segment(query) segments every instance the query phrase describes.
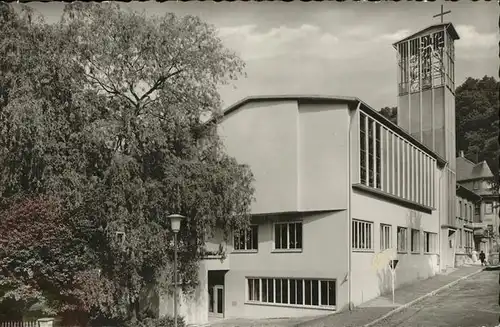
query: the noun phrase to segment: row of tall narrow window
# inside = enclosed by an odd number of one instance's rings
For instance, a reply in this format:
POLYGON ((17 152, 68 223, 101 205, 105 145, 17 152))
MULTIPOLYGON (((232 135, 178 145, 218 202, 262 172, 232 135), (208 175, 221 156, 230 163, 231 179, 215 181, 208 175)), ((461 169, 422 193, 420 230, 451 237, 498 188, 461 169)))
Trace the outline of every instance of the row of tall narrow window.
MULTIPOLYGON (((274 249, 279 250, 298 250, 302 249, 302 241, 303 237, 302 232, 302 222, 281 222, 277 223, 274 223, 274 249)), ((238 232, 240 233, 235 233, 233 241, 234 250, 239 251, 254 251, 258 250, 258 225, 251 225, 249 229, 238 232)))
POLYGON ((457 204, 456 213, 457 217, 467 220, 472 222, 474 209, 473 210, 474 205, 471 203, 466 202, 468 201, 462 200, 457 198, 457 204))
MULTIPOLYGON (((413 253, 421 253, 422 249, 426 253, 437 253, 437 233, 433 233, 425 231, 423 233, 423 241, 422 238, 421 230, 417 229, 410 229, 406 227, 397 226, 397 252, 407 253, 409 249, 413 253), (408 241, 410 245, 408 248, 408 241)), ((357 220, 352 220, 352 248, 356 251, 374 251, 374 223, 372 222, 357 220)), ((392 240, 392 225, 380 223, 380 251, 382 251, 393 247, 392 240)))
POLYGON ((326 307, 335 308, 336 304, 336 280, 330 280, 307 279, 285 278, 249 278, 247 280, 247 298, 249 302, 259 303, 301 306, 305 306, 326 307))
POLYGON ((459 237, 459 242, 458 244, 460 248, 464 248, 468 252, 472 251, 474 245, 473 232, 474 231, 469 231, 462 228, 461 227, 458 231, 459 237))
POLYGON ((365 185, 428 207, 434 207, 435 199, 434 184, 436 160, 412 144, 361 111, 359 117, 359 164, 360 182, 365 185))

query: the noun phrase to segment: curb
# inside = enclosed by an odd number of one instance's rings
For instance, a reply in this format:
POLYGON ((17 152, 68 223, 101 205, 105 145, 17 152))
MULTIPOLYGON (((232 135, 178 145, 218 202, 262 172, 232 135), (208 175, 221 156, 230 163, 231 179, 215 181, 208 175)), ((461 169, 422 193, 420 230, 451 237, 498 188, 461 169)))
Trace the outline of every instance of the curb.
POLYGON ((400 306, 393 310, 365 325, 362 327, 370 327, 391 316, 417 303, 440 292, 453 286, 459 282, 468 278, 483 271, 486 268, 482 268, 478 270, 465 276, 459 278, 441 287, 418 298, 400 306))

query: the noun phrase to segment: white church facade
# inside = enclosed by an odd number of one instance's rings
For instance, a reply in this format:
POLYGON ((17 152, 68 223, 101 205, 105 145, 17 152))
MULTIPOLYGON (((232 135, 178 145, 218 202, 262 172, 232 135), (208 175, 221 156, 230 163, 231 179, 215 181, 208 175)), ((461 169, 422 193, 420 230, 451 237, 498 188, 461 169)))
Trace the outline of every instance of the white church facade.
MULTIPOLYGON (((430 277, 454 267, 457 248, 457 230, 464 228, 469 233, 473 230, 456 219, 456 192, 454 78, 454 41, 459 38, 451 23, 432 25, 395 44, 398 57, 398 125, 394 124, 358 98, 331 96, 304 95, 248 97, 228 108, 218 127, 228 153, 241 163, 249 165, 255 177, 255 201, 252 206, 252 226, 242 237, 235 237, 227 242, 217 237, 207 243, 207 247, 217 249, 221 244, 227 252, 226 259, 208 258, 200 264, 200 286, 194 297, 181 299, 180 313, 190 324, 206 323, 209 316, 265 318, 329 314, 357 306, 390 290, 392 277, 388 266, 391 259, 398 260, 396 271, 396 287, 430 277)), ((160 313, 172 312, 171 301, 162 301, 160 313)))

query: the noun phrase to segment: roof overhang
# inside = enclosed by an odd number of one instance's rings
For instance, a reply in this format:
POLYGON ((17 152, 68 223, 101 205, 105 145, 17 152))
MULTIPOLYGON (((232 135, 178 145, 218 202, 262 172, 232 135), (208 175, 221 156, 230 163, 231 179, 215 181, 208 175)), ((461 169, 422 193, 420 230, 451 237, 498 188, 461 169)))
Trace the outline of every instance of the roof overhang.
POLYGON ((453 40, 457 40, 460 39, 460 38, 453 24, 449 22, 444 23, 434 24, 425 28, 406 37, 401 40, 394 43, 393 42, 393 47, 396 48, 398 44, 420 36, 424 34, 430 30, 435 29, 444 28, 447 32, 453 39, 453 40))
POLYGON ((457 194, 467 199, 472 199, 478 201, 479 201, 482 199, 481 195, 480 195, 469 189, 459 184, 455 184, 457 185, 457 194))

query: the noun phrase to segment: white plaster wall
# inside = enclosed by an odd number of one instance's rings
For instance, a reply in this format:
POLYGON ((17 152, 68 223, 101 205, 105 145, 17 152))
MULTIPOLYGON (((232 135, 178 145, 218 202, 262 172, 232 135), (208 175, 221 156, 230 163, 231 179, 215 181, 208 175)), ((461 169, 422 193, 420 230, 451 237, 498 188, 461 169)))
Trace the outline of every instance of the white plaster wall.
MULTIPOLYGON (((312 315, 317 315, 333 312, 316 309, 309 309, 277 305, 255 304, 246 303, 246 277, 316 278, 337 279, 337 309, 343 309, 347 304, 347 284, 345 280, 347 273, 347 216, 346 211, 336 211, 336 212, 308 214, 303 215, 303 248, 301 252, 289 253, 273 252, 273 229, 272 220, 264 221, 259 224, 259 248, 257 253, 233 253, 229 255, 230 269, 225 276, 226 312, 226 317, 244 317, 263 318, 312 315)), ((276 219, 284 219, 280 217, 276 219)))
POLYGON ((254 183, 256 200, 252 204, 251 210, 253 214, 297 211, 298 207, 298 148, 297 144, 298 108, 297 101, 258 101, 245 104, 234 112, 228 114, 218 126, 218 132, 226 148, 226 152, 240 163, 249 165, 255 179, 254 183))
MULTIPOLYGON (((374 265, 375 255, 380 252, 380 223, 391 225, 392 239, 393 248, 397 246, 397 226, 408 227, 408 251, 410 247, 410 238, 411 228, 421 229, 421 241, 422 249, 420 254, 405 253, 398 253, 397 257, 399 261, 396 271, 396 287, 433 276, 438 272, 438 254, 423 254, 423 232, 440 233, 439 216, 435 210, 431 213, 419 212, 384 200, 362 191, 353 190, 352 201, 352 218, 374 222, 374 252, 352 252, 352 293, 351 298, 354 305, 358 305, 389 291, 391 287, 391 273, 386 267, 378 268, 374 265)), ((436 240, 436 252, 438 248, 438 240, 436 240)))
MULTIPOLYGON (((204 262, 202 261, 199 268, 199 284, 193 294, 187 295, 179 291, 178 315, 183 317, 186 324, 189 325, 199 325, 208 323, 208 285, 206 268, 204 262)), ((172 295, 166 294, 160 295, 159 304, 159 316, 169 315, 174 316, 174 303, 172 295)))
POLYGON ((299 103, 298 148, 299 211, 310 211, 347 209, 347 192, 346 188, 348 184, 349 154, 349 117, 347 105, 331 103, 326 104, 314 103, 299 103))

